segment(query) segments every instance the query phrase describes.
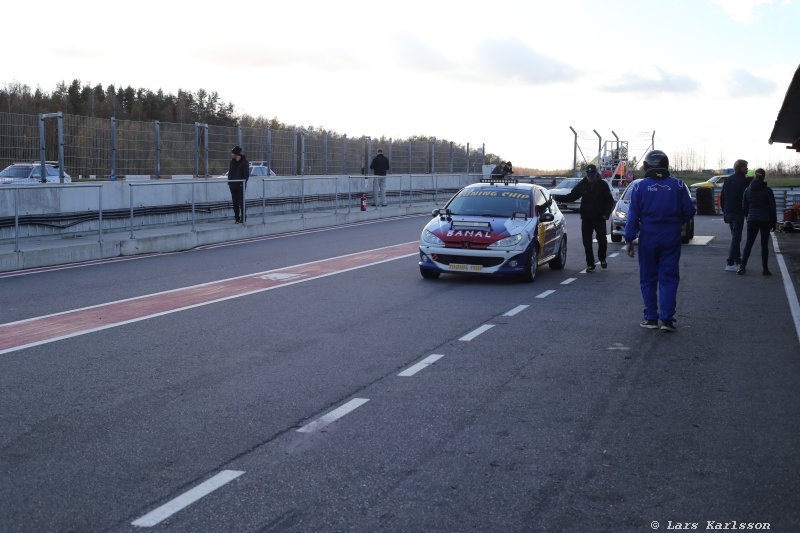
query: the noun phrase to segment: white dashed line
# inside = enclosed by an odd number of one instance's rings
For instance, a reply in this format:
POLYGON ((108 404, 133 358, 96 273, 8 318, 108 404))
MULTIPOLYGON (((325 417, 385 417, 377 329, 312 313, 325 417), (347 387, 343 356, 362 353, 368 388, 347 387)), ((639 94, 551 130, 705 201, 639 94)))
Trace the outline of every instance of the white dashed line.
POLYGON ((147 514, 131 523, 133 526, 144 527, 151 527, 156 525, 193 503, 240 476, 245 473, 242 471, 224 470, 216 475, 147 514))
POLYGON ((561 285, 567 285, 577 280, 577 278, 569 278, 561 282, 561 285))
POLYGON ((463 341, 470 341, 477 337, 483 333, 494 327, 494 325, 490 324, 485 324, 465 335, 458 340, 463 341))
POLYGON ((440 359, 445 356, 442 354, 432 354, 421 361, 403 371, 398 374, 398 376, 403 377, 409 377, 413 375, 434 363, 440 359))
POLYGON ((501 316, 510 317, 511 317, 516 315, 529 307, 529 305, 518 305, 518 306, 508 311, 501 316))
POLYGON ((620 253, 616 252, 611 254, 607 257, 612 258, 614 258, 620 255, 618 254, 620 253))
POLYGON ((355 398, 297 430, 297 432, 306 433, 311 433, 322 428, 323 428, 341 418, 369 401, 369 399, 355 398))
POLYGON ((542 299, 547 297, 552 294, 556 292, 555 290, 548 290, 546 291, 545 291, 536 296, 537 299, 542 299))

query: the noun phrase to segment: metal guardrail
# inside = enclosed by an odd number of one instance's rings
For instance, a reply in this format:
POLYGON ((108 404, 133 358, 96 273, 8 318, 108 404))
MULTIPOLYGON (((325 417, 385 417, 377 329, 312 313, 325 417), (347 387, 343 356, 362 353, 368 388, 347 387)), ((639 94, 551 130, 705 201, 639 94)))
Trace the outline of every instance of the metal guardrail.
POLYGON ((14 252, 20 252, 19 241, 20 237, 19 233, 19 190, 32 189, 37 190, 47 188, 67 188, 74 190, 77 188, 98 188, 98 222, 99 226, 98 233, 98 242, 102 244, 103 222, 102 191, 102 184, 34 184, 32 185, 3 185, 2 190, 14 190, 14 225, 15 243, 14 252))

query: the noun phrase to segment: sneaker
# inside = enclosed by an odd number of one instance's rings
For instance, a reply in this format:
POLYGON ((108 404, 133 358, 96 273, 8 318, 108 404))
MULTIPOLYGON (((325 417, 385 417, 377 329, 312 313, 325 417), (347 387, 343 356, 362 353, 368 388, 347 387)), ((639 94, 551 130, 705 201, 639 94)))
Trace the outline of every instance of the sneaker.
POLYGON ((768 269, 764 269, 762 272, 762 275, 767 276, 771 276, 772 274, 768 269))
POLYGON ((586 272, 589 273, 594 272, 595 270, 595 265, 589 265, 588 267, 587 265, 586 272))
POLYGON ((744 266, 740 266, 737 271, 736 273, 739 275, 745 275, 746 273, 746 269, 744 266))
POLYGON ((668 320, 666 321, 662 321, 662 323, 660 329, 666 331, 671 332, 675 332, 677 331, 677 327, 674 321, 670 321, 668 320))
POLYGON ((658 327, 658 320, 644 320, 640 323, 640 327, 648 329, 657 329, 658 327))
POLYGON ((600 262, 600 265, 602 269, 606 269, 608 265, 606 261, 604 260, 600 262))
POLYGON ((736 272, 738 271, 738 267, 734 264, 729 264, 731 265, 725 265, 727 266, 723 269, 727 272, 736 272))

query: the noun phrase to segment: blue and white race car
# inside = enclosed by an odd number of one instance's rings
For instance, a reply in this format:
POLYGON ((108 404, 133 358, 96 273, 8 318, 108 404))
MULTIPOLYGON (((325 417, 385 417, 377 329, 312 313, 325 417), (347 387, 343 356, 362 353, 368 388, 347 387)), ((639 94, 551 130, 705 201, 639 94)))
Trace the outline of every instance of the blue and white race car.
POLYGON ((553 269, 563 269, 566 263, 567 237, 564 216, 545 188, 534 184, 519 183, 515 180, 493 181, 488 178, 464 188, 454 195, 444 207, 433 212, 433 219, 424 227, 420 240, 420 274, 427 279, 436 278, 443 272, 505 275, 518 275, 527 281, 534 281, 538 268, 546 263, 553 269))

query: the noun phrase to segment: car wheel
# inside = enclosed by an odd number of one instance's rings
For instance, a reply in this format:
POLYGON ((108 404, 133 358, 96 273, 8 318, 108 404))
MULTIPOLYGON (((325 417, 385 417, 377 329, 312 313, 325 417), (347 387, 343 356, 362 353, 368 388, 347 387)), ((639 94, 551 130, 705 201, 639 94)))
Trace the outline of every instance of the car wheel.
POLYGON ((693 220, 687 224, 686 234, 681 236, 681 241, 683 244, 687 244, 693 239, 694 235, 694 224, 693 220))
POLYGON ((623 236, 621 235, 614 234, 612 233, 610 238, 612 242, 617 243, 621 242, 623 236))
POLYGON ((530 254, 528 254, 526 265, 526 269, 522 276, 524 281, 529 282, 533 282, 536 276, 538 268, 538 249, 536 245, 532 245, 530 254))
POLYGON ((425 269, 420 268, 420 272, 421 276, 425 279, 436 279, 440 276, 440 272, 431 270, 425 269))
POLYGON ((562 238, 559 248, 559 251, 557 257, 553 259, 548 263, 550 268, 554 270, 560 270, 564 268, 566 263, 567 255, 567 237, 565 234, 562 238))

